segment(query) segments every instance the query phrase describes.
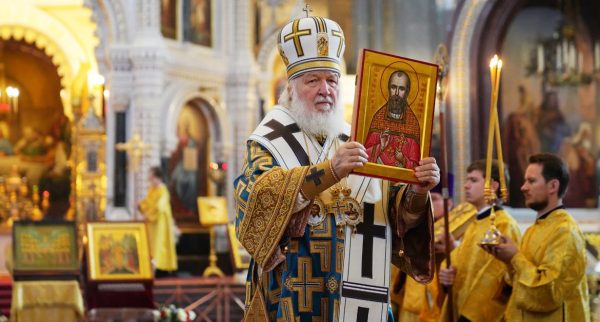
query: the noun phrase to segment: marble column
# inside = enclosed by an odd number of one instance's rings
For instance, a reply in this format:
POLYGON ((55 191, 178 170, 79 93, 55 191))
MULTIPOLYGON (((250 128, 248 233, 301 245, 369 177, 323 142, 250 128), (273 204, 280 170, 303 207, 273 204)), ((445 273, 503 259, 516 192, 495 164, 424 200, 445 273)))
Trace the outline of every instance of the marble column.
POLYGON ((127 181, 126 162, 123 156, 123 152, 116 152, 115 147, 116 143, 124 142, 127 138, 118 134, 119 128, 117 120, 117 115, 126 115, 128 109, 130 105, 133 75, 131 71, 132 67, 129 55, 129 51, 127 47, 123 45, 114 45, 110 50, 111 71, 109 71, 111 78, 107 88, 111 92, 107 102, 106 125, 106 133, 107 199, 106 215, 108 219, 115 208, 122 208, 126 206, 127 196, 127 181))
MULTIPOLYGON (((132 64, 133 85, 131 106, 128 115, 128 139, 135 133, 139 134, 143 142, 152 145, 150 149, 144 151, 137 171, 132 171, 130 158, 129 165, 129 180, 132 184, 128 188, 128 208, 132 210, 132 213, 137 212, 137 204, 146 194, 148 186, 148 168, 160 165, 159 153, 160 149, 160 103, 161 94, 164 88, 164 75, 163 68, 165 63, 166 51, 163 38, 160 33, 160 5, 159 0, 136 0, 136 25, 133 43, 128 54, 132 64)), ((134 215, 134 219, 139 218, 139 215, 134 215)))
MULTIPOLYGON (((230 129, 233 147, 231 158, 231 165, 228 171, 227 181, 231 182, 240 172, 245 151, 245 142, 257 124, 257 114, 258 103, 256 78, 258 74, 258 70, 252 48, 251 21, 252 7, 249 1, 225 0, 224 5, 224 19, 229 19, 226 25, 233 27, 225 32, 227 41, 224 45, 229 67, 225 89, 225 104, 231 119, 231 124, 236 124, 230 129)), ((234 200, 232 186, 227 184, 227 194, 228 200, 234 200)), ((229 213, 233 215, 234 203, 229 202, 229 213)))

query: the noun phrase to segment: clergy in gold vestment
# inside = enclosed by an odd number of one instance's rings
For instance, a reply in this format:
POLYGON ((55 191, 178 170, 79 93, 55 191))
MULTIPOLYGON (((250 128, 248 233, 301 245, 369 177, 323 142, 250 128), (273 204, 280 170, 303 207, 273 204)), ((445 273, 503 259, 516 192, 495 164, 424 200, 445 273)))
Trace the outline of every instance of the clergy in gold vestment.
POLYGON ((412 185, 394 184, 377 179, 351 175, 351 171, 367 162, 366 148, 357 142, 348 142, 349 126, 343 122, 343 111, 339 94, 340 63, 344 47, 343 33, 337 23, 321 17, 306 17, 291 21, 280 32, 278 48, 287 68, 289 82, 277 105, 265 117, 249 138, 242 172, 235 182, 237 204, 236 231, 240 242, 252 256, 247 283, 245 321, 346 322, 356 321, 381 322, 388 320, 390 265, 392 261, 421 282, 430 282, 433 269, 433 220, 427 192, 439 182, 439 170, 433 158, 422 158, 414 171, 420 183, 412 185))
MULTIPOLYGON (((454 305, 453 311, 458 321, 482 321, 486 322, 499 321, 502 317, 509 297, 503 293, 503 279, 507 271, 506 265, 480 248, 479 243, 491 225, 490 218, 491 212, 494 211, 496 228, 504 235, 516 240, 520 239, 520 233, 517 223, 505 210, 498 206, 491 207, 487 205, 484 196, 485 160, 477 160, 467 168, 467 178, 464 186, 466 198, 478 211, 475 221, 468 225, 461 243, 452 253, 452 267, 448 270, 444 265, 440 272, 440 280, 443 285, 452 285, 454 305)), ((491 167, 492 189, 497 193, 499 189, 499 174, 498 163, 494 160, 491 167)), ((448 300, 446 299, 443 306, 440 321, 448 321, 448 300)))
MULTIPOLYGON (((412 278, 401 272, 395 268, 395 275, 402 278, 396 278, 392 279, 403 283, 401 292, 398 297, 400 303, 398 313, 394 312, 396 321, 409 322, 438 322, 440 311, 440 305, 438 302, 441 289, 440 288, 437 274, 435 274, 431 283, 427 284, 423 284, 416 281, 412 278)), ((392 302, 394 302, 394 294, 392 294, 392 302)))
POLYGON ((521 190, 524 195, 526 205, 537 212, 535 223, 528 228, 519 247, 510 238, 504 237, 498 246, 486 246, 486 250, 510 266, 510 282, 512 286, 512 293, 505 315, 506 321, 538 321, 551 322, 555 321, 582 322, 590 321, 588 292, 585 271, 585 241, 578 225, 564 208, 562 202, 569 180, 569 174, 565 163, 555 155, 544 153, 531 156, 525 174, 525 180, 521 190))
POLYGON ((151 252, 156 269, 164 271, 173 271, 177 270, 177 257, 175 247, 173 228, 173 221, 169 194, 168 190, 162 181, 162 171, 158 168, 151 168, 149 178, 150 187, 146 196, 139 204, 139 210, 147 219, 148 223, 151 252))

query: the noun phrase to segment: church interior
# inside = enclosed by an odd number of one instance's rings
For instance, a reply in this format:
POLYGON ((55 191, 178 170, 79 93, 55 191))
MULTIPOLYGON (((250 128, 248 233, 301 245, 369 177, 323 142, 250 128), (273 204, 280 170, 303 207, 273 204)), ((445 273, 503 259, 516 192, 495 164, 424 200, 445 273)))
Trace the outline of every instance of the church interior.
POLYGON ((365 48, 439 65, 439 74, 429 154, 437 158, 446 152, 455 205, 465 201, 466 167, 474 160, 485 157, 492 90, 488 64, 496 53, 504 62, 496 106, 504 158, 510 177, 508 208, 523 231, 535 221, 534 211, 526 207, 520 190, 528 156, 540 152, 556 153, 567 163, 571 180, 564 202, 586 237, 590 311, 594 321, 600 321, 600 114, 600 1, 591 0, 179 0, 0 0, 0 273, 0 320, 23 321, 111 321, 131 319, 138 321, 169 321, 164 314, 173 314, 173 321, 240 321, 244 315, 246 276, 250 256, 235 239, 236 197, 233 182, 242 169, 248 136, 275 104, 287 83, 286 67, 280 57, 276 40, 283 25, 306 14, 334 19, 344 31, 346 49, 342 60, 341 95, 346 121, 352 121, 359 52, 365 48), (154 230, 145 228, 149 218, 143 204, 154 178, 150 173, 155 167, 161 171, 159 177, 168 190, 173 220, 165 224, 174 231, 168 242, 175 245, 175 270, 152 269, 157 262, 150 251, 154 230), (440 112, 444 113, 445 140, 441 140, 440 112))

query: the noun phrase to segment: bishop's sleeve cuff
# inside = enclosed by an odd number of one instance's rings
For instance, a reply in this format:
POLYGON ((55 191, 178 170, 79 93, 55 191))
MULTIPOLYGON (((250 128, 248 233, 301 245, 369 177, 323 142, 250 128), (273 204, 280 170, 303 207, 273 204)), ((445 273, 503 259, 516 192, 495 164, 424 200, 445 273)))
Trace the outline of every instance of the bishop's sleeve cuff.
POLYGON ((331 160, 326 160, 310 167, 306 174, 305 179, 301 187, 301 192, 306 199, 313 199, 321 193, 339 181, 339 179, 335 173, 331 164, 331 160))
POLYGON ((422 223, 428 213, 427 211, 431 206, 428 207, 429 193, 418 193, 413 191, 409 185, 406 189, 404 194, 396 198, 396 205, 397 209, 404 209, 403 216, 400 216, 405 226, 405 231, 413 228, 422 223))

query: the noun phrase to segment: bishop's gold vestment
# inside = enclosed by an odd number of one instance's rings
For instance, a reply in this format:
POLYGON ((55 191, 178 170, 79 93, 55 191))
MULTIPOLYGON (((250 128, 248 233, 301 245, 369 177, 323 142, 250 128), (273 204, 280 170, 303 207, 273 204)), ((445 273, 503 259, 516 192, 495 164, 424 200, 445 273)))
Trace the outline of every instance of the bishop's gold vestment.
MULTIPOLYGON (((338 311, 341 292, 340 288, 343 265, 344 237, 340 234, 333 216, 329 214, 322 223, 314 228, 294 221, 302 217, 292 209, 302 186, 306 186, 309 168, 320 167, 322 165, 294 167, 288 170, 283 169, 266 149, 256 142, 248 141, 247 156, 242 173, 235 181, 237 204, 236 228, 239 240, 252 256, 246 288, 246 312, 244 321, 316 321, 331 322, 338 321, 338 311), (283 253, 286 259, 270 270, 267 266, 279 252, 283 253), (300 231, 291 231, 290 227, 301 227, 300 231)), ((433 270, 433 216, 429 210, 426 220, 412 229, 403 231, 404 237, 401 242, 405 254, 397 265, 414 276, 419 276, 425 281, 430 281, 433 270)), ((400 187, 390 198, 389 216, 393 232, 398 231, 395 218, 403 218, 396 212, 406 189, 400 187)), ((391 265, 392 258, 380 265, 391 265)), ((383 316, 381 321, 386 321, 388 316, 383 316)), ((432 207, 427 203, 428 210, 432 207)))
POLYGON ((172 271, 177 270, 177 258, 173 233, 172 220, 173 222, 169 193, 165 185, 162 184, 158 186, 150 188, 146 197, 140 203, 140 210, 148 220, 149 236, 151 247, 151 252, 157 269, 168 271, 172 271))
MULTIPOLYGON (((508 298, 502 295, 503 280, 507 271, 506 265, 483 250, 478 244, 490 226, 490 209, 477 215, 477 219, 468 226, 461 243, 452 253, 452 265, 456 267, 456 274, 452 289, 453 293, 454 313, 457 319, 461 315, 472 321, 482 321, 487 322, 498 321, 502 318, 508 298)), ((495 208, 495 225, 502 234, 518 242, 521 234, 517 223, 510 215, 500 208, 495 208)), ((442 309, 440 321, 447 321, 447 298, 442 309)))
POLYGON ((511 260, 514 271, 512 275, 512 294, 506 312, 506 321, 524 321, 529 322, 542 321, 547 322, 558 321, 581 322, 590 321, 587 280, 585 273, 585 241, 578 225, 572 217, 560 207, 537 219, 535 223, 527 229, 523 237, 519 251, 511 260))

